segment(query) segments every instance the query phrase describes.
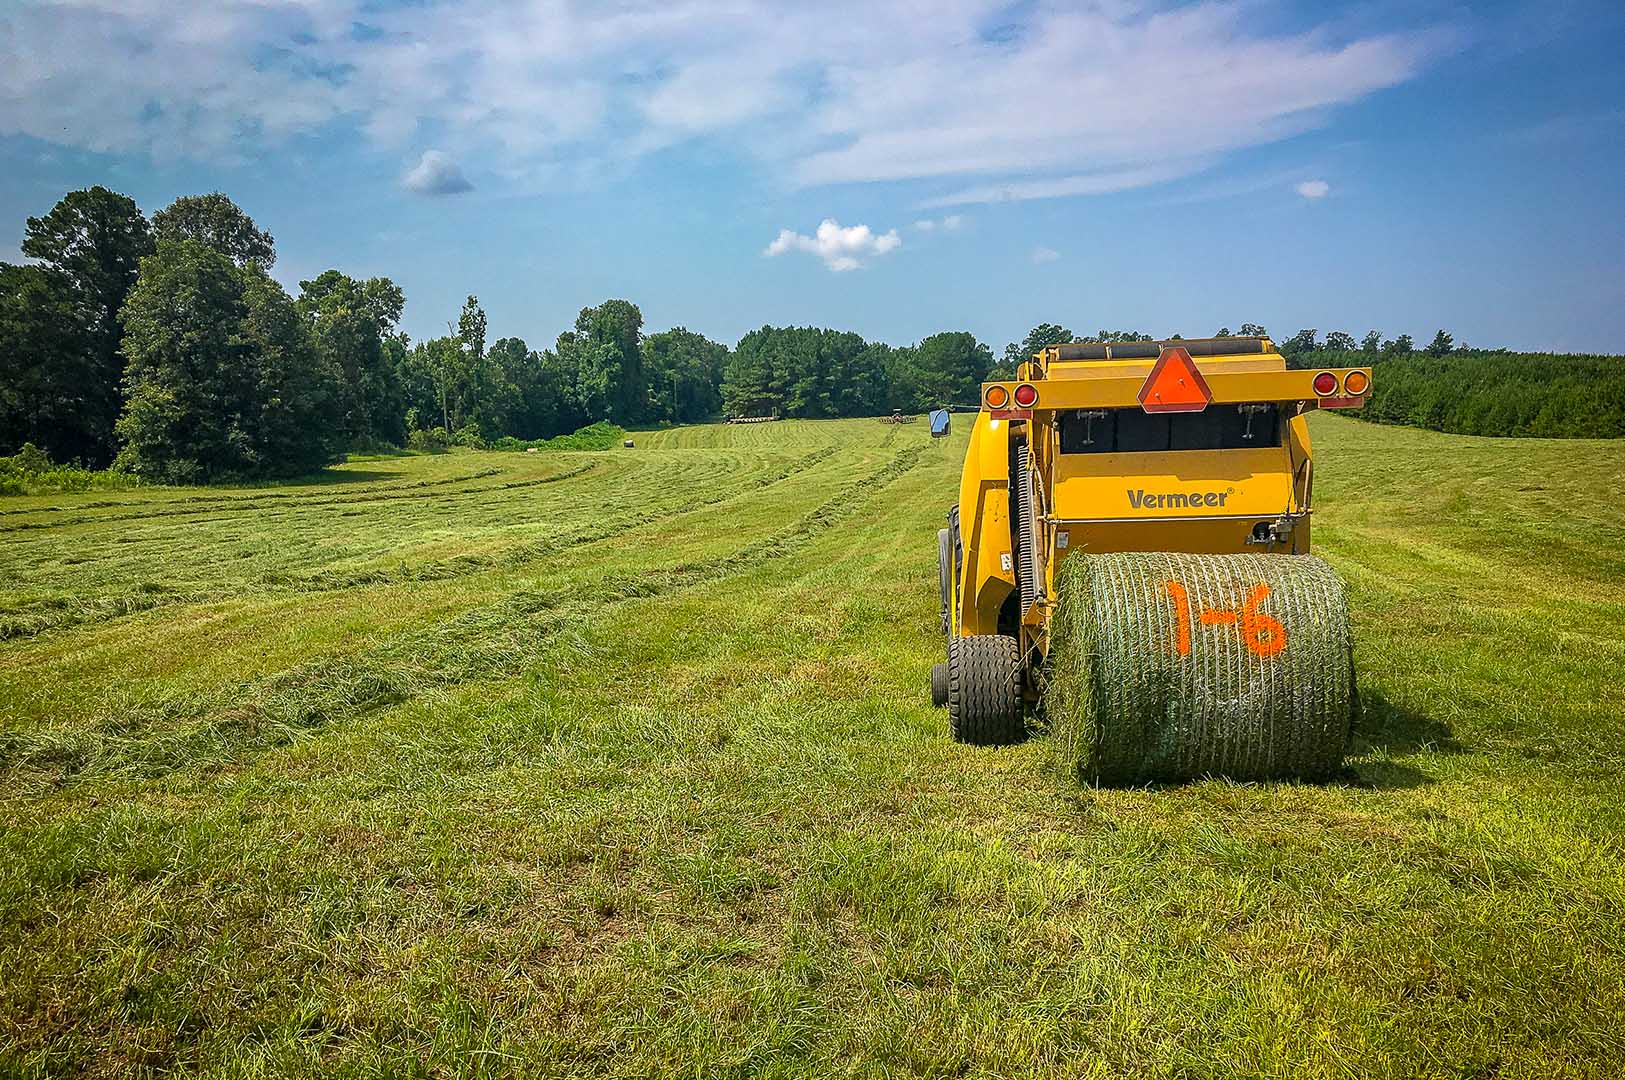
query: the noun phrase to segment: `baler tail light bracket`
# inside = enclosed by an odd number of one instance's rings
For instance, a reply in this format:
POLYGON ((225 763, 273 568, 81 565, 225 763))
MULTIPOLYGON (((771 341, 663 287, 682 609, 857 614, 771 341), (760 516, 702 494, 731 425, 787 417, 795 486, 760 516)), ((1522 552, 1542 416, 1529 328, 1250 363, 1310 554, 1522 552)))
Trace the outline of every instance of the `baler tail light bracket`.
POLYGON ((1288 510, 1274 520, 1258 522, 1245 540, 1246 545, 1256 545, 1271 548, 1278 544, 1289 544, 1298 523, 1309 516, 1307 511, 1295 513, 1288 510))

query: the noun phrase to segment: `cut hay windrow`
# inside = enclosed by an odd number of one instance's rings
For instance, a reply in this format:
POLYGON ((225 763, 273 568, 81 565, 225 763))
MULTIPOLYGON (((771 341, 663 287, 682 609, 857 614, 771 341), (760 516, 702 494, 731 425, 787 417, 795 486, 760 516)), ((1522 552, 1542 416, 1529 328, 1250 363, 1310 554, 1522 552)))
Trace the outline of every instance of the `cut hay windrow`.
MULTIPOLYGON (((310 491, 293 488, 286 490, 255 489, 249 494, 193 494, 165 500, 163 504, 169 508, 199 505, 250 505, 251 509, 261 509, 258 504, 267 500, 306 501, 319 497, 310 491)), ((361 495, 404 490, 414 490, 459 484, 499 475, 504 471, 499 468, 485 468, 478 471, 434 479, 405 482, 399 480, 345 488, 346 495, 361 495)), ((14 508, 0 508, 0 518, 22 515, 37 515, 127 507, 152 507, 154 499, 98 500, 66 505, 35 506, 14 508)), ((329 492, 322 488, 323 502, 329 492)), ((140 518, 125 516, 122 520, 135 520, 140 518)))
MULTIPOLYGON (((545 649, 567 628, 584 626, 614 604, 661 596, 718 582, 789 556, 827 530, 865 511, 868 501, 918 465, 928 447, 917 445, 904 449, 782 529, 728 553, 551 593, 522 590, 452 617, 403 631, 358 654, 343 653, 203 694, 178 691, 153 698, 113 701, 95 725, 70 731, 47 728, 0 731, 0 785, 53 784, 101 775, 152 778, 178 769, 217 764, 245 751, 286 744, 348 717, 472 681, 508 679, 537 664, 545 649)), ((815 463, 828 456, 819 452, 801 460, 815 463)))
POLYGON ((1052 732, 1056 765, 1065 778, 1086 784, 1134 784, 1217 775, 1236 779, 1325 778, 1340 767, 1352 718, 1354 694, 1350 632, 1343 586, 1328 564, 1313 556, 1141 554, 1078 555, 1068 558, 1061 568, 1044 708, 1052 732))
MULTIPOLYGON (((174 588, 149 585, 128 593, 85 596, 52 596, 8 606, 0 602, 0 642, 33 636, 54 629, 108 620, 167 606, 213 603, 241 597, 247 590, 263 596, 449 580, 488 571, 521 567, 568 547, 583 546, 620 537, 630 531, 725 502, 777 484, 827 460, 837 448, 823 447, 735 486, 717 484, 701 485, 703 494, 669 506, 652 506, 646 492, 638 490, 625 501, 639 511, 618 517, 603 516, 584 527, 562 531, 493 556, 469 555, 411 565, 405 563, 339 570, 330 568, 307 574, 272 572, 213 588, 174 588)), ((580 468, 548 477, 552 480, 567 479, 596 466, 594 462, 580 468)), ((691 484, 674 480, 669 486, 685 491, 691 484)), ((606 512, 617 504, 604 500, 606 512)))
MULTIPOLYGON (((423 489, 444 486, 439 484, 418 484, 406 489, 377 489, 356 493, 346 493, 323 498, 300 499, 299 510, 322 506, 353 506, 365 503, 404 500, 450 500, 542 486, 576 478, 599 468, 601 461, 589 461, 555 473, 479 487, 468 487, 447 491, 427 491, 423 489)), ((128 514, 95 514, 41 521, 32 521, 0 526, 0 533, 8 533, 43 530, 83 524, 100 524, 119 521, 149 521, 162 518, 191 517, 214 514, 248 512, 282 508, 281 504, 272 505, 265 500, 288 498, 285 493, 271 492, 252 498, 226 500, 230 505, 210 504, 200 500, 187 500, 167 508, 128 514)))

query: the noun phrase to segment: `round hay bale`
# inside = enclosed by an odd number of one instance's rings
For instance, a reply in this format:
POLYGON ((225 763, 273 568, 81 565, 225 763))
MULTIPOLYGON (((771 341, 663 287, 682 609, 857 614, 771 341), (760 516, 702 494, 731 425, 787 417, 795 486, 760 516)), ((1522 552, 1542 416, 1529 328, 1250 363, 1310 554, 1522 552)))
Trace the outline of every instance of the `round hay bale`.
POLYGON ((1219 775, 1236 779, 1325 778, 1340 767, 1351 724, 1353 693, 1351 640, 1343 585, 1329 566, 1316 557, 1284 555, 1191 555, 1167 553, 1087 555, 1080 552, 1066 558, 1058 577, 1044 704, 1061 773, 1084 784, 1135 784, 1219 775))

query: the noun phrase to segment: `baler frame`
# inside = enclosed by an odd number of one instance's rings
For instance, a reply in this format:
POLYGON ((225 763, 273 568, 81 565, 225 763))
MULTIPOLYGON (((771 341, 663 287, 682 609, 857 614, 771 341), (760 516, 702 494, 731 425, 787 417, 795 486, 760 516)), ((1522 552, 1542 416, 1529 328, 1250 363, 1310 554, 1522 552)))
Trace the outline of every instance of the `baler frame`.
MULTIPOLYGON (((992 724, 993 742, 1019 738, 1019 714, 1040 696, 1059 564, 1071 551, 1178 551, 1213 554, 1253 551, 1307 554, 1312 507, 1313 461, 1305 415, 1317 409, 1359 407, 1371 391, 1369 367, 1290 370, 1268 337, 1109 344, 1082 343, 1045 348, 1019 367, 1013 379, 984 382, 961 482, 960 497, 938 539, 944 628, 948 636, 949 664, 933 674, 934 698, 948 705, 955 735, 965 737, 951 697, 953 668, 966 641, 1008 637, 1012 643, 973 646, 1015 656, 1015 717, 992 724), (1169 415, 1168 449, 1119 449, 1097 452, 1062 445, 1064 424, 1092 423, 1146 427, 1143 417, 1169 415), (1273 425, 1271 439, 1255 446, 1174 447, 1174 418, 1229 408, 1245 427, 1244 442, 1261 416, 1273 425), (1151 495, 1154 505, 1135 504, 1131 478, 1126 509, 1106 506, 1117 479, 1155 476, 1171 490, 1151 495), (1153 384, 1202 401, 1150 400, 1153 384), (1165 374, 1170 363, 1190 373, 1173 385, 1165 374)), ((1222 429, 1231 413, 1215 412, 1197 427, 1222 429)))

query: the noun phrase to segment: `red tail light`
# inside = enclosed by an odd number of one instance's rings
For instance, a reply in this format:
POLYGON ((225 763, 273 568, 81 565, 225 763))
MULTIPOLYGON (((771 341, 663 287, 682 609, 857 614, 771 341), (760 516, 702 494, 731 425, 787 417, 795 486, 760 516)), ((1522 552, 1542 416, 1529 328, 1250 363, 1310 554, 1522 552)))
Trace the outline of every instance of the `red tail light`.
POLYGON ((1014 389, 1014 400, 1017 406, 1024 408, 1030 408, 1037 402, 1038 393, 1035 387, 1029 384, 1021 384, 1014 389))
POLYGON ((1329 371, 1323 371, 1315 376, 1312 385, 1316 394, 1323 397, 1332 395, 1337 391, 1338 383, 1335 374, 1329 371))

